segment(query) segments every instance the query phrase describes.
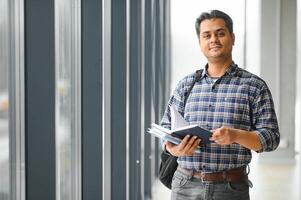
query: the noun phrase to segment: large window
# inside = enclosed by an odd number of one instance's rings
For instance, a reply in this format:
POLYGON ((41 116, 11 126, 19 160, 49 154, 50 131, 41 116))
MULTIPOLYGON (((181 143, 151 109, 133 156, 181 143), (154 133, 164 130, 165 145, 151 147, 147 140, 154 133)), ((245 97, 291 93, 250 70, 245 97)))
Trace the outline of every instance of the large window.
POLYGON ((25 153, 24 148, 25 144, 24 133, 24 56, 24 40, 23 33, 24 17, 23 15, 24 11, 23 0, 0 0, 0 200, 25 200, 25 153))
POLYGON ((80 16, 79 12, 80 6, 79 1, 69 0, 55 0, 55 54, 56 76, 56 196, 57 200, 75 200, 80 199, 81 195, 81 166, 81 147, 80 134, 81 126, 80 113, 81 109, 80 98, 80 79, 80 29, 79 22, 80 16))
POLYGON ((9 80, 9 75, 8 71, 9 67, 9 50, 8 52, 9 46, 9 21, 8 4, 8 0, 1 0, 0 3, 0 200, 9 200, 10 182, 10 178, 9 173, 10 175, 9 162, 9 92, 8 94, 9 88, 8 82, 9 80))

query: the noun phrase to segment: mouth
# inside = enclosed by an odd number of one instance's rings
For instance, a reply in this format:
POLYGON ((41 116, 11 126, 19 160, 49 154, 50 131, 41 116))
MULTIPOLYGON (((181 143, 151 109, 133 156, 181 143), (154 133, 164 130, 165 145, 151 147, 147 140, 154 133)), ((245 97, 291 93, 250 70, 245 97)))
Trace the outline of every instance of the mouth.
POLYGON ((213 46, 208 49, 210 50, 217 50, 222 48, 222 46, 218 45, 220 46, 213 46))

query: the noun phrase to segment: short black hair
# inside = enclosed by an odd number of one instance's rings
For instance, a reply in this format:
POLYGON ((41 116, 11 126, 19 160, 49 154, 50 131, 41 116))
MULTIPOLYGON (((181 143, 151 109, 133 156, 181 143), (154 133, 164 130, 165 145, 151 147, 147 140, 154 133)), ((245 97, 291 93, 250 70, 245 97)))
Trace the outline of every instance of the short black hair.
POLYGON ((200 36, 200 25, 202 21, 209 19, 209 20, 212 19, 219 18, 224 20, 226 26, 231 34, 233 33, 233 22, 230 16, 223 12, 218 10, 212 10, 208 12, 204 12, 196 19, 195 26, 198 39, 200 36))

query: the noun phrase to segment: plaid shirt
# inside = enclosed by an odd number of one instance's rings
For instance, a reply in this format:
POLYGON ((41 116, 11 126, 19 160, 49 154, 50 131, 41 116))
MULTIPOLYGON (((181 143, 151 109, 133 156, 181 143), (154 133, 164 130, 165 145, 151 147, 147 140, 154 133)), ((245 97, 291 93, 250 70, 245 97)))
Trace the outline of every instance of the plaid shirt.
MULTIPOLYGON (((208 75, 206 67, 201 76, 200 80, 196 82, 187 100, 186 105, 184 105, 184 96, 187 95, 188 90, 194 79, 194 74, 188 75, 179 82, 168 103, 170 105, 174 105, 187 122, 198 125, 209 130, 213 130, 225 126, 248 131, 255 131, 259 137, 262 147, 261 151, 271 151, 276 149, 279 143, 280 135, 272 98, 271 93, 267 85, 261 78, 242 69, 233 63, 223 76, 218 79, 214 82, 208 75)), ((250 150, 238 144, 222 145, 213 143, 206 145, 201 145, 201 153, 196 153, 191 156, 178 157, 178 162, 181 167, 197 171, 214 172, 244 166, 250 163, 252 156, 250 150)), ((171 125, 170 112, 168 105, 160 124, 170 130, 171 125)))

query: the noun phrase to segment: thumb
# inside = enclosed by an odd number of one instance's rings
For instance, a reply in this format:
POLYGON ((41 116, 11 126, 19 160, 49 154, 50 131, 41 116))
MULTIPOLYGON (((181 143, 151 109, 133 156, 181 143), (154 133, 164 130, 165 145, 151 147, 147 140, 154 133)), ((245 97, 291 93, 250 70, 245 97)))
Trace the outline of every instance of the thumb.
POLYGON ((166 148, 166 150, 170 151, 168 150, 176 145, 168 141, 165 142, 166 148))

